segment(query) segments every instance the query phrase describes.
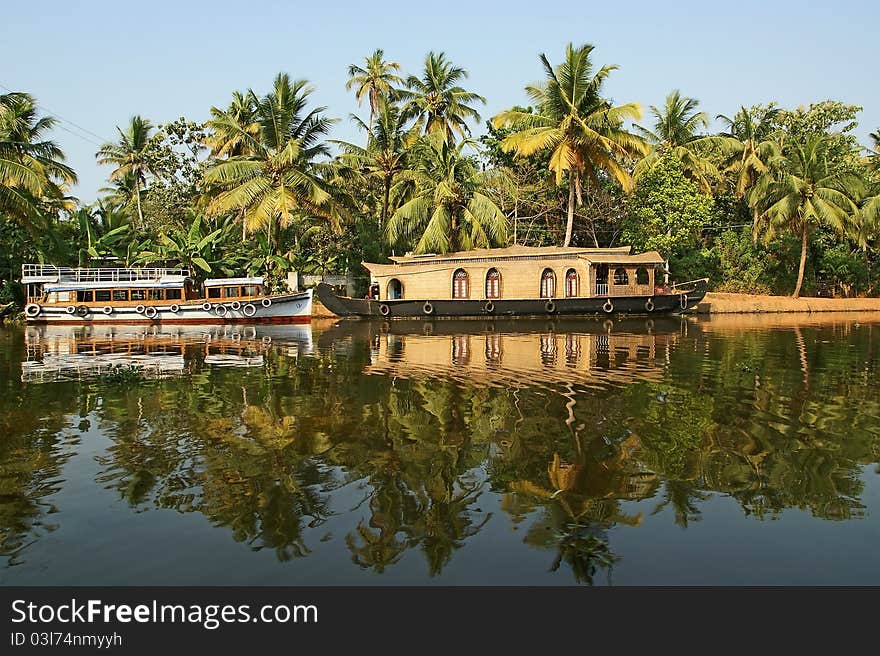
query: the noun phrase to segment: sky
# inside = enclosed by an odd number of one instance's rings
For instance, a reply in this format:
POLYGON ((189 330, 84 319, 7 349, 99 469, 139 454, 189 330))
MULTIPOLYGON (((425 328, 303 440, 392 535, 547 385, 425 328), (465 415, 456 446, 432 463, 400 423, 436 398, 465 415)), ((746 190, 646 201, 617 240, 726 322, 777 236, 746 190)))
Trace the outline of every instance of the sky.
MULTIPOLYGON (((428 50, 444 51, 450 60, 471 73, 464 86, 488 99, 481 111, 484 120, 514 104, 528 104, 522 87, 543 78, 538 56, 544 52, 554 65, 560 61, 567 43, 595 45, 594 63, 619 65, 604 87, 615 103, 638 102, 645 108, 661 104, 672 88, 697 99, 707 115, 733 114, 740 106, 773 101, 787 108, 831 98, 864 107, 856 134, 862 144, 868 144, 868 133, 880 128, 880 87, 877 83, 880 42, 872 31, 880 21, 880 2, 785 2, 742 0, 735 2, 540 2, 532 1, 348 2, 184 1, 120 2, 53 0, 38 3, 11 3, 3 9, 0 30, 0 93, 22 90, 35 96, 42 110, 60 119, 51 137, 60 144, 80 178, 74 194, 86 203, 95 200, 111 169, 97 165, 94 156, 101 142, 117 139, 116 128, 137 113, 159 124, 183 116, 196 121, 207 120, 211 106, 226 107, 233 91, 252 88, 260 95, 268 92, 278 71, 309 80, 315 88, 314 104, 328 106, 328 114, 339 119, 330 138, 357 141, 359 134, 348 117, 359 110, 352 92, 346 92, 347 68, 380 47, 408 73, 418 73, 428 50)), ((476 135, 485 131, 482 124, 472 126, 476 135)))

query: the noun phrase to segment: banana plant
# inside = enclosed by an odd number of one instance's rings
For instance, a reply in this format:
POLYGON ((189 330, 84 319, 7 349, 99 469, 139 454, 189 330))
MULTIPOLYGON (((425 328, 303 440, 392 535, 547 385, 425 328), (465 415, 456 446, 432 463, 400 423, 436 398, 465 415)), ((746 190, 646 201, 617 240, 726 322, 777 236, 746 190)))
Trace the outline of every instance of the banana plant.
POLYGON ((236 231, 230 218, 223 222, 219 227, 212 230, 206 225, 201 215, 194 214, 188 229, 160 233, 152 250, 145 250, 140 254, 139 261, 145 263, 163 262, 168 265, 186 268, 195 276, 199 277, 218 272, 229 274, 236 273, 236 260, 226 254, 226 248, 234 237, 236 231))

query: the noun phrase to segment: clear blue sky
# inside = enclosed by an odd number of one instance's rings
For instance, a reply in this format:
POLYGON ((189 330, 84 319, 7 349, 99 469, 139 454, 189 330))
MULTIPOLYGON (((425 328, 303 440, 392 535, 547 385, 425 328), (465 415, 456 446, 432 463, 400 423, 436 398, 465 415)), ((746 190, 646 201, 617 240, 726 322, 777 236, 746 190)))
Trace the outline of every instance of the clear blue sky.
MULTIPOLYGON (((595 44, 595 62, 619 64, 606 88, 615 101, 658 105, 673 87, 698 100, 709 115, 734 113, 739 106, 774 100, 789 107, 829 98, 863 106, 857 137, 866 145, 868 133, 880 127, 880 87, 878 83, 880 4, 866 1, 784 2, 742 0, 737 2, 503 2, 457 1, 423 2, 266 2, 261 0, 198 2, 73 2, 69 0, 34 3, 15 2, 4 8, 0 51, 0 85, 33 94, 42 106, 105 139, 116 138, 115 127, 137 113, 159 123, 181 116, 203 122, 211 105, 226 106, 234 89, 267 92, 277 71, 308 80, 317 88, 313 98, 340 119, 332 138, 352 139, 357 136, 347 117, 358 110, 352 94, 345 91, 346 69, 379 47, 408 72, 417 72, 427 50, 441 50, 471 73, 467 86, 487 98, 483 117, 525 100, 523 85, 542 79, 537 55, 543 51, 556 64, 567 42, 595 44)), ((94 163, 96 145, 59 128, 54 135, 81 179, 75 193, 86 202, 93 201, 109 170, 94 163)), ((61 121, 60 126, 79 133, 72 125, 61 121)))

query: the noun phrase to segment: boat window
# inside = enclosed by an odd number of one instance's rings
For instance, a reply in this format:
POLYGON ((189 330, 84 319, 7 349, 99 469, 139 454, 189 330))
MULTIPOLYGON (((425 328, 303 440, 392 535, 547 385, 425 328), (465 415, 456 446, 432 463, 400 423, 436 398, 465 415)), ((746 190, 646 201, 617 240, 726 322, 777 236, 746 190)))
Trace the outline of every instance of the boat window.
POLYGON ((565 285, 566 297, 578 297, 578 275, 575 269, 569 269, 566 274, 565 285))
POLYGON ((464 269, 457 269, 453 276, 453 293, 452 295, 454 299, 464 299, 469 298, 469 275, 464 269))
POLYGON ((218 287, 210 287, 206 289, 208 293, 208 298, 220 298, 221 294, 221 289, 218 287))
POLYGON ((77 292, 77 302, 91 302, 93 299, 93 290, 81 290, 77 292))
POLYGON ((388 281, 387 292, 387 297, 389 300, 402 299, 404 298, 403 284, 398 279, 394 278, 388 281))
POLYGON ((487 299, 500 299, 500 291, 501 277, 500 273, 497 269, 493 268, 488 271, 486 278, 486 289, 485 293, 487 299))
POLYGON ((95 290, 94 297, 95 301, 102 302, 111 301, 111 290, 95 290))
POLYGON ((181 289, 165 289, 165 300, 181 300, 181 289))
POLYGON ((621 267, 614 270, 614 285, 620 285, 618 286, 628 285, 629 283, 628 272, 623 268, 621 267))
POLYGON ((649 285, 649 274, 648 270, 644 267, 639 267, 636 272, 636 281, 638 285, 649 285))
POLYGON ((131 292, 131 301, 140 301, 147 300, 147 290, 143 289, 132 289, 131 292))
POLYGON ((164 295, 162 289, 152 289, 148 290, 148 300, 155 301, 159 301, 164 300, 164 295))
POLYGON ((239 297, 240 293, 239 287, 235 286, 231 286, 229 287, 225 287, 224 292, 224 296, 228 298, 231 297, 239 297))
POLYGON ((540 296, 543 298, 553 298, 556 294, 556 276, 552 269, 549 268, 544 270, 541 277, 540 290, 540 296))
POLYGON ((259 287, 255 285, 247 285, 242 288, 242 295, 250 297, 252 296, 256 296, 260 294, 259 287))
POLYGON ((128 301, 129 293, 127 289, 123 290, 112 290, 112 301, 128 301))

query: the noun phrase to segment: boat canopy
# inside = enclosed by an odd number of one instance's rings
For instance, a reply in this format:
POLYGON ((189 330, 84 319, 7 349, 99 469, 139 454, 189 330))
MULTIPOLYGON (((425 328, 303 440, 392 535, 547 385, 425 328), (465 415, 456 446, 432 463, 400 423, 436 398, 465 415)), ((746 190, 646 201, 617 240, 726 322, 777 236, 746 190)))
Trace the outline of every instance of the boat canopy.
POLYGON ((548 258, 562 258, 593 254, 597 255, 601 254, 618 256, 631 254, 631 247, 627 246, 600 248, 584 247, 560 247, 556 246, 542 247, 533 247, 517 245, 501 248, 477 249, 440 254, 431 253, 427 254, 418 254, 408 253, 403 256, 389 256, 390 260, 399 265, 415 265, 429 263, 444 263, 471 260, 509 260, 548 258))
POLYGON ((229 278, 207 279, 203 282, 205 287, 225 286, 244 285, 264 285, 264 277, 241 277, 239 278, 229 278))
POLYGON ((625 265, 661 265, 665 263, 664 259, 656 250, 632 255, 623 254, 589 253, 579 254, 578 257, 594 264, 625 265))

